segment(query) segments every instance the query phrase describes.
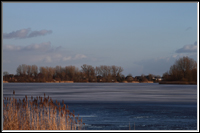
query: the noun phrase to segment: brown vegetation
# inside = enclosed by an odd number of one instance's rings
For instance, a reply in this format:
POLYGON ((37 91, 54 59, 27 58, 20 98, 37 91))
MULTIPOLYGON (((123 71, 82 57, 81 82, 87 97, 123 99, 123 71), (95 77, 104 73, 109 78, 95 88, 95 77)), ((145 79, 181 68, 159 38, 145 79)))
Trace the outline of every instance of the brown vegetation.
POLYGON ((183 57, 179 59, 174 63, 175 64, 171 66, 169 72, 164 73, 163 76, 164 81, 176 81, 193 82, 197 82, 197 65, 196 61, 195 61, 191 58, 187 57, 183 57))
POLYGON ((16 71, 17 73, 16 75, 10 74, 6 72, 4 72, 3 80, 5 81, 12 82, 61 82, 69 83, 74 82, 119 82, 123 81, 123 75, 120 73, 124 70, 123 69, 122 67, 114 66, 108 66, 102 65, 98 67, 98 65, 96 68, 90 65, 85 64, 81 66, 81 70, 74 66, 69 66, 63 67, 59 66, 53 67, 41 67, 40 66, 39 71, 37 66, 35 65, 31 65, 33 66, 23 64, 18 66, 16 71))
MULTIPOLYGON (((22 100, 18 100, 13 97, 12 98, 4 97, 3 104, 3 130, 73 130, 82 129, 83 125, 82 120, 77 117, 75 117, 74 110, 72 114, 67 106, 64 103, 64 101, 62 101, 63 106, 61 108, 61 104, 56 100, 56 104, 54 104, 52 99, 48 96, 46 98, 44 93, 44 97, 39 97, 41 96, 34 98, 34 100, 32 96, 30 101, 27 96, 22 100)), ((15 94, 15 92, 12 93, 15 94)))
POLYGON ((27 65, 23 64, 18 66, 16 71, 17 73, 16 75, 10 74, 7 73, 9 72, 4 72, 3 75, 3 79, 4 83, 9 82, 33 82, 56 83, 62 83, 85 82, 85 83, 92 82, 110 82, 114 83, 119 82, 124 82, 134 83, 138 82, 143 83, 154 83, 162 81, 160 80, 169 81, 178 81, 193 82, 197 82, 197 62, 192 59, 187 57, 183 57, 176 61, 174 65, 171 66, 169 72, 164 73, 162 79, 159 75, 157 76, 153 75, 153 74, 137 76, 134 77, 130 74, 127 76, 122 75, 123 68, 122 67, 114 66, 109 66, 103 65, 94 67, 90 65, 85 64, 81 66, 81 70, 74 66, 67 66, 63 67, 59 66, 53 67, 40 67, 38 71, 38 66, 34 65, 27 65))

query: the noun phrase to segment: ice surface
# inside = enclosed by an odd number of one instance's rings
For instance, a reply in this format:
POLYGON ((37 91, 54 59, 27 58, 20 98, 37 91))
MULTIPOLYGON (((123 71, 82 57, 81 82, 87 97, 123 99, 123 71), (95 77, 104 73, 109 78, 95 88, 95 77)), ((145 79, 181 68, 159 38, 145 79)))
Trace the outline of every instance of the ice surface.
POLYGON ((3 85, 3 96, 10 96, 15 89, 16 94, 16 98, 24 97, 26 94, 28 97, 33 96, 43 96, 44 94, 49 95, 52 99, 79 102, 77 101, 84 102, 113 102, 151 102, 196 102, 197 98, 197 85, 160 85, 156 83, 154 84, 143 83, 139 84, 129 83, 117 83, 119 84, 111 83, 75 83, 71 84, 67 83, 39 83, 8 83, 3 85))
POLYGON ((119 84, 111 83, 75 83, 71 84, 67 83, 8 83, 3 85, 3 97, 11 97, 14 89, 15 91, 15 98, 24 98, 26 94, 30 100, 30 96, 44 96, 44 92, 47 96, 49 95, 53 100, 57 100, 59 101, 64 100, 69 107, 69 111, 75 110, 75 117, 79 114, 79 118, 83 118, 85 125, 84 129, 89 130, 129 130, 129 122, 131 130, 135 129, 138 130, 197 130, 197 85, 160 85, 156 83, 155 84, 141 83, 136 84, 132 83, 117 83, 119 84))

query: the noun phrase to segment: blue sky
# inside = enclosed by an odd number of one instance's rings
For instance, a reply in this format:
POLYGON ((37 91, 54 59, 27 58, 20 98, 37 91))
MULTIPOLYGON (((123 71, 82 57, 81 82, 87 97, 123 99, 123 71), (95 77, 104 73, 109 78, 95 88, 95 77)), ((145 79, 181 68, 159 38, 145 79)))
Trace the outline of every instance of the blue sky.
POLYGON ((7 71, 16 75, 16 68, 22 64, 42 66, 50 66, 55 67, 56 65, 63 66, 73 65, 79 67, 85 64, 94 66, 107 65, 114 65, 123 67, 125 76, 129 74, 136 76, 143 74, 153 74, 162 76, 163 73, 169 70, 170 66, 174 64, 175 60, 183 56, 188 56, 197 61, 197 48, 199 45, 197 42, 197 3, 3 3, 2 23, 3 31, 3 71, 7 71))

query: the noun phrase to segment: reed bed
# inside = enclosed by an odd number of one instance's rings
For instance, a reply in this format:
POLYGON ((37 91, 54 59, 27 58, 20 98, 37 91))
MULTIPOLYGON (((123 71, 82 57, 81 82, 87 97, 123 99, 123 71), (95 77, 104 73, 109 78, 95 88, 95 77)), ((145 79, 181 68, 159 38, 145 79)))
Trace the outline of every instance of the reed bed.
POLYGON ((3 130, 82 130, 84 123, 82 123, 82 117, 80 120, 79 117, 75 117, 75 112, 72 113, 64 103, 64 101, 62 101, 62 105, 61 107, 61 103, 56 100, 56 103, 53 103, 53 101, 49 96, 45 98, 45 92, 43 97, 38 96, 40 97, 33 98, 31 95, 31 101, 30 99, 29 101, 27 96, 21 100, 20 98, 19 100, 15 99, 15 91, 13 91, 13 97, 4 97, 3 104, 3 130))

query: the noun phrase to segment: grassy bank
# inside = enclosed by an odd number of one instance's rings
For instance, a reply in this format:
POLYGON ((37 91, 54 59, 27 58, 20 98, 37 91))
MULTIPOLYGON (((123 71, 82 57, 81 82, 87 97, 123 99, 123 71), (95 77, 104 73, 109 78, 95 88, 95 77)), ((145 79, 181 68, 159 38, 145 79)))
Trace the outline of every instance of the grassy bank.
MULTIPOLYGON (((61 103, 57 102, 57 99, 55 104, 53 101, 49 96, 47 97, 46 98, 44 93, 44 97, 40 97, 40 96, 35 98, 31 97, 31 101, 30 99, 29 101, 26 95, 25 98, 21 100, 21 99, 18 100, 13 97, 4 97, 3 104, 3 130, 77 130, 82 129, 83 125, 82 120, 77 117, 76 118, 73 110, 73 114, 64 103, 64 101, 62 101, 63 106, 61 108, 61 103)), ((14 90, 12 94, 15 94, 14 90)))
POLYGON ((184 84, 193 85, 197 85, 197 82, 193 82, 179 81, 162 81, 158 83, 161 84, 184 84))
POLYGON ((81 82, 67 81, 57 81, 47 82, 49 81, 43 82, 16 82, 18 81, 13 82, 3 81, 3 83, 156 83, 158 82, 148 81, 141 82, 137 81, 127 82, 129 81, 115 82, 81 82))

